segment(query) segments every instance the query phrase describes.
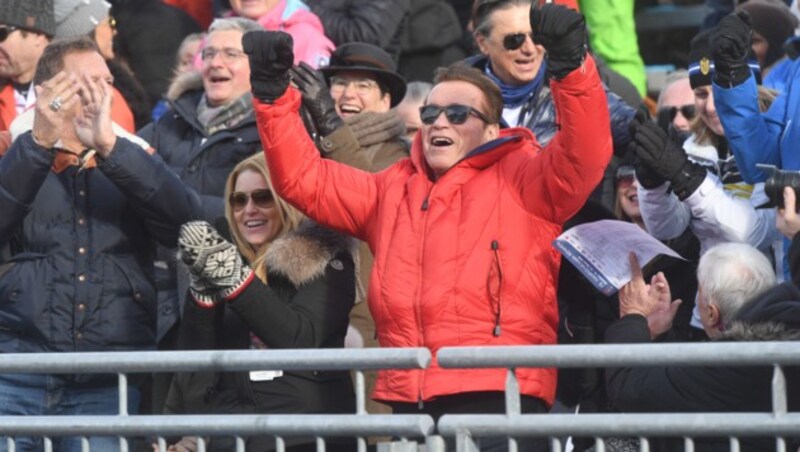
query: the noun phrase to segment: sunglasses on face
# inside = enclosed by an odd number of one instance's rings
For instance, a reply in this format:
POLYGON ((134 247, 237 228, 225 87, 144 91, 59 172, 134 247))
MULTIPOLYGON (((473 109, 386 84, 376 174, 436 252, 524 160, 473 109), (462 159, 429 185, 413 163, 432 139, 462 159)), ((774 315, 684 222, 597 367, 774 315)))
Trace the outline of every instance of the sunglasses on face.
POLYGON ((271 207, 274 203, 274 198, 270 189, 258 189, 249 193, 245 192, 234 192, 229 195, 229 204, 234 211, 240 211, 246 207, 251 198, 256 207, 263 208, 271 207))
POLYGON ((517 33, 506 35, 503 39, 503 45, 505 49, 511 51, 519 49, 525 42, 527 37, 530 37, 533 43, 533 32, 529 33, 517 33))
POLYGON ((0 43, 4 42, 10 35, 10 34, 19 29, 18 27, 10 26, 0 26, 0 43))
POLYGON ((670 122, 674 121, 679 111, 688 121, 694 118, 696 114, 695 106, 687 103, 687 105, 667 107, 660 109, 658 113, 668 115, 670 122))
POLYGON ((457 125, 464 124, 471 114, 488 124, 492 122, 481 112, 469 106, 458 104, 454 104, 443 107, 436 105, 430 104, 420 107, 420 119, 423 124, 430 125, 434 123, 443 111, 447 120, 452 124, 457 125))
POLYGON ((617 187, 620 188, 625 189, 629 187, 634 183, 635 177, 635 172, 634 167, 625 165, 621 167, 617 170, 615 179, 617 187))

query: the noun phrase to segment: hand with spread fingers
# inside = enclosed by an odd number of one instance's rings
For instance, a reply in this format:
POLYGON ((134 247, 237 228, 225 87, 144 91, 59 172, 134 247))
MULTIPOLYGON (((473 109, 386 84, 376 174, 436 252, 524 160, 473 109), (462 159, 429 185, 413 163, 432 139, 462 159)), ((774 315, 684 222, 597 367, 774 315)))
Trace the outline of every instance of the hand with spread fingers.
POLYGON ((201 305, 207 307, 213 307, 218 301, 234 296, 252 280, 254 275, 251 269, 243 261, 236 246, 224 239, 207 221, 194 221, 185 224, 181 227, 178 241, 179 257, 189 268, 191 278, 190 289, 196 301, 201 305))
POLYGON ((313 119, 317 131, 323 136, 327 136, 345 124, 336 111, 333 99, 330 94, 329 88, 322 73, 313 69, 313 68, 304 62, 300 62, 298 66, 291 68, 292 79, 302 94, 304 105, 313 119))
POLYGON ((250 76, 252 93, 257 98, 268 103, 272 103, 284 94, 291 81, 290 70, 294 61, 292 36, 282 31, 250 31, 242 37, 242 48, 248 56, 251 72, 250 76))
POLYGON ((37 96, 34 113, 34 122, 32 133, 35 141, 45 149, 52 149, 60 138, 65 127, 73 127, 72 121, 75 107, 80 102, 80 92, 82 85, 75 75, 62 71, 49 80, 34 87, 37 96))
POLYGON ((541 7, 535 6, 531 7, 530 20, 534 42, 543 46, 547 53, 546 71, 549 77, 559 81, 583 64, 587 50, 587 34, 584 16, 565 6, 551 3, 547 3, 541 7))
POLYGON ((81 111, 75 119, 75 132, 82 145, 89 149, 95 149, 100 156, 108 157, 116 142, 117 137, 113 130, 111 116, 111 104, 113 96, 113 91, 109 82, 105 80, 94 80, 87 75, 83 80, 83 87, 80 91, 81 111))

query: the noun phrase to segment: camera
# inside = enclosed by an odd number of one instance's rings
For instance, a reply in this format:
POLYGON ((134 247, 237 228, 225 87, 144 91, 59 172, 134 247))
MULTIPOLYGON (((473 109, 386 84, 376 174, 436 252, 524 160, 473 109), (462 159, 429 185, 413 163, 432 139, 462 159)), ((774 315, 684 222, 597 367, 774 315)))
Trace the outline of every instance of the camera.
MULTIPOLYGON (((769 201, 764 207, 778 207, 783 208, 784 204, 783 189, 788 186, 792 188, 796 195, 796 199, 800 198, 800 171, 787 171, 781 170, 772 165, 757 164, 756 167, 766 173, 767 177, 764 189, 769 201)), ((800 207, 800 201, 797 206, 800 207)))
POLYGON ((793 36, 788 39, 784 44, 784 49, 788 57, 792 60, 797 59, 800 54, 800 36, 793 36))

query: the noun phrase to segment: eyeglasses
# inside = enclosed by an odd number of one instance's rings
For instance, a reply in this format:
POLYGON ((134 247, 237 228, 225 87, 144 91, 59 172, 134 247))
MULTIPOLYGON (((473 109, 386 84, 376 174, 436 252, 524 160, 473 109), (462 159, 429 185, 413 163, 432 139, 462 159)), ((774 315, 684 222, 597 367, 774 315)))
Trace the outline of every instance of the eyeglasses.
POLYGON ((674 121, 679 111, 688 121, 694 118, 696 114, 695 106, 691 104, 687 104, 687 105, 667 107, 658 110, 658 115, 668 115, 670 122, 674 121))
POLYGON ((625 165, 617 168, 615 179, 617 187, 624 189, 630 187, 634 183, 635 177, 635 170, 633 166, 625 165))
POLYGON ((452 104, 444 107, 436 105, 431 104, 420 107, 420 119, 423 124, 430 125, 434 123, 443 111, 447 120, 452 124, 457 125, 464 124, 467 120, 470 114, 474 115, 484 122, 488 124, 492 123, 486 115, 475 109, 469 106, 458 104, 452 104))
POLYGON ((19 28, 14 26, 4 26, 0 27, 0 43, 4 42, 10 35, 12 33, 15 31, 19 30, 19 28))
POLYGON ((227 64, 245 56, 243 51, 233 48, 225 48, 219 49, 212 47, 206 47, 202 49, 201 58, 203 62, 207 63, 213 60, 216 55, 220 55, 223 62, 227 64))
POLYGON ((503 45, 505 49, 511 51, 519 49, 525 42, 527 37, 530 37, 533 43, 533 32, 529 33, 517 33, 506 35, 503 39, 503 45))
POLYGON ((380 87, 375 80, 364 78, 349 78, 334 76, 330 77, 330 88, 331 94, 340 94, 344 92, 350 84, 353 84, 355 91, 359 96, 363 96, 367 95, 375 89, 380 87))
POLYGON ((274 197, 270 189, 258 189, 251 192, 234 192, 229 195, 229 203, 232 209, 236 212, 240 211, 246 207, 251 198, 256 207, 263 208, 270 208, 274 203, 274 197))
POLYGON ((117 26, 117 22, 114 16, 109 15, 108 18, 108 23, 111 29, 115 31, 116 31, 117 26))

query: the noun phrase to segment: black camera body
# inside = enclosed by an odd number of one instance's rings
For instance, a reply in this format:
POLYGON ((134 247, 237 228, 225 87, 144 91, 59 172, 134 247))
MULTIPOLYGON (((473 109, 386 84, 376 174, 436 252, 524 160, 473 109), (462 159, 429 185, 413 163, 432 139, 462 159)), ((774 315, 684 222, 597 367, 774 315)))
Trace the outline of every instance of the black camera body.
MULTIPOLYGON (((791 171, 781 170, 772 165, 758 164, 755 166, 767 174, 764 190, 769 202, 761 207, 775 207, 784 208, 784 197, 783 195, 784 187, 790 187, 795 191, 796 199, 800 200, 800 171, 791 171)), ((800 207, 799 201, 797 207, 800 207)))

